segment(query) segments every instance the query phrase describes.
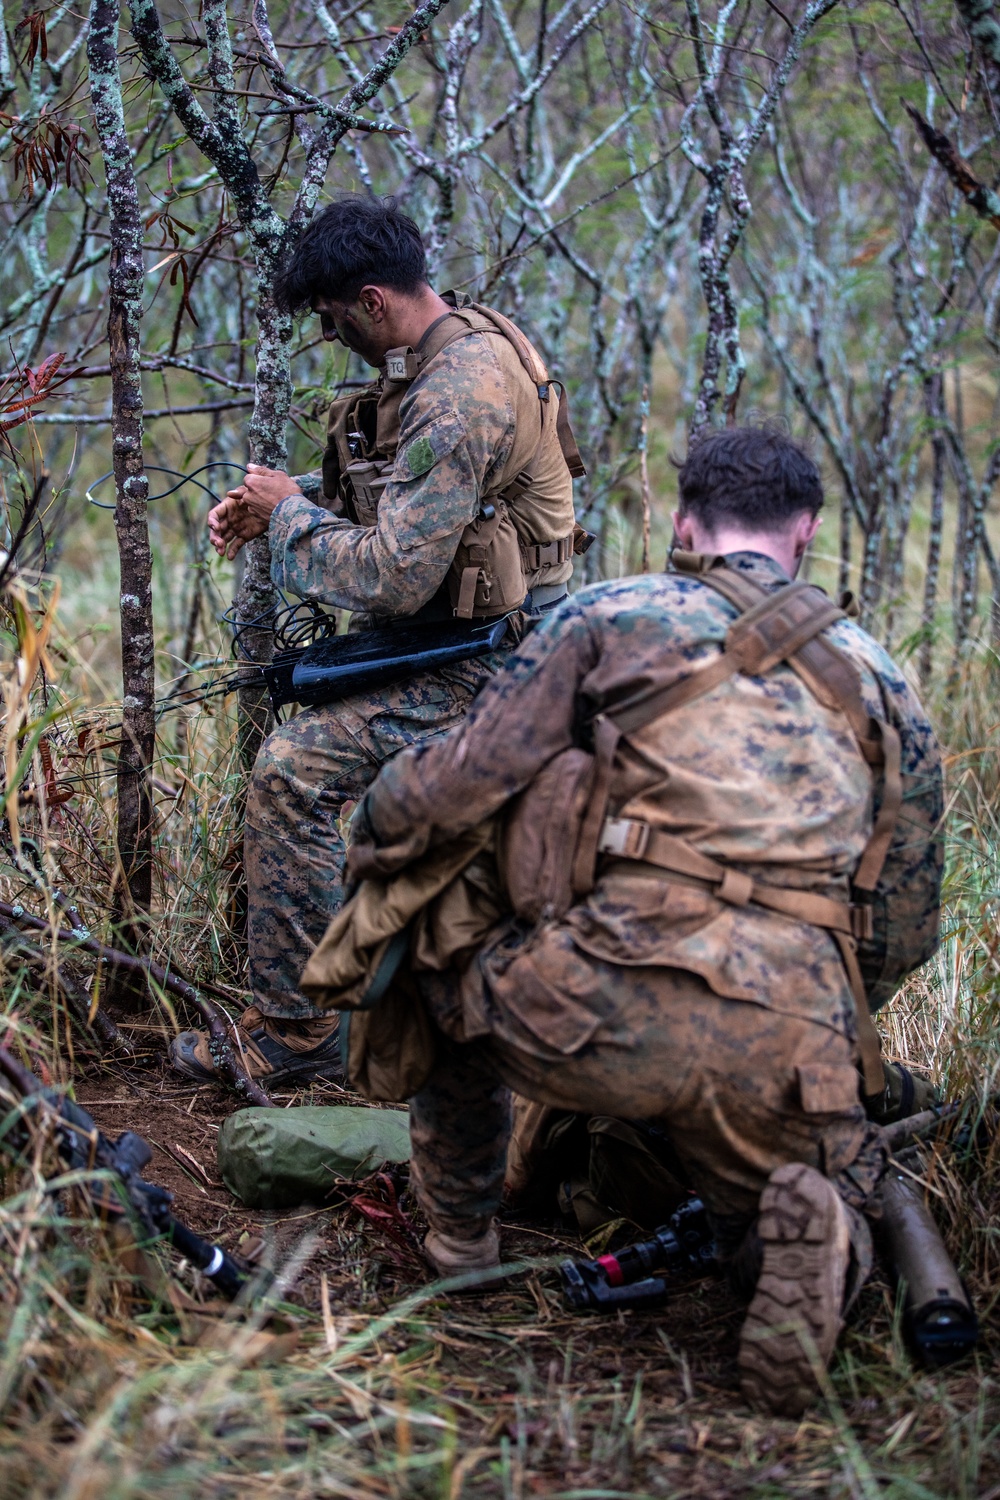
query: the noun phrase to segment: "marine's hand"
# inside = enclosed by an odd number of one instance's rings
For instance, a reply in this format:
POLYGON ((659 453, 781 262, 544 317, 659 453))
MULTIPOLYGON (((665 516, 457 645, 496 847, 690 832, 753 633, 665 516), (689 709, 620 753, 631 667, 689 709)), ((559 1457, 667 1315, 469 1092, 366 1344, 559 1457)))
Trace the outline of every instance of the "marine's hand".
POLYGON ((250 464, 244 484, 229 492, 224 500, 210 511, 208 521, 211 543, 218 553, 232 559, 246 542, 267 532, 272 512, 282 500, 297 492, 297 486, 287 473, 269 469, 261 465, 250 464))
POLYGON ((228 493, 226 498, 210 511, 207 520, 211 544, 219 555, 233 559, 246 542, 264 533, 268 525, 252 517, 243 505, 242 489, 228 493))

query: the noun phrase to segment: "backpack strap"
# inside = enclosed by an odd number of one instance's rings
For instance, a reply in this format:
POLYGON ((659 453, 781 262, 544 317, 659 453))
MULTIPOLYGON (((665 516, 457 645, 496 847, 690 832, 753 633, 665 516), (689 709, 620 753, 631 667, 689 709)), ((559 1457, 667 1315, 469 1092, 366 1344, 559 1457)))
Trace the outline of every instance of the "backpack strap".
MULTIPOLYGON (((836 645, 812 632, 797 646, 781 657, 796 671, 803 683, 823 706, 842 712, 848 720, 861 753, 870 767, 883 769, 883 796, 879 814, 852 881, 853 888, 871 898, 878 884, 902 802, 901 745, 898 733, 892 725, 869 715, 862 698, 860 676, 854 664, 836 645)), ((809 584, 790 585, 769 595, 746 577, 726 567, 722 559, 712 558, 710 567, 701 574, 702 580, 745 611, 730 630, 735 631, 753 622, 755 613, 769 600, 779 601, 789 587, 798 587, 822 598, 830 615, 820 629, 845 616, 846 612, 809 584), (750 599, 758 601, 746 607, 750 599)), ((753 675, 770 669, 777 662, 765 660, 759 667, 749 669, 753 675)), ((871 920, 860 937, 872 937, 871 920)), ((697 554, 681 554, 686 559, 697 554)))
POLYGON ((821 591, 809 585, 793 582, 771 594, 746 581, 754 596, 753 602, 728 629, 722 653, 709 664, 664 687, 649 683, 633 695, 610 706, 592 720, 595 752, 595 782, 574 861, 573 890, 581 895, 593 888, 599 841, 607 807, 614 755, 620 739, 707 693, 738 672, 756 676, 770 669, 843 614, 821 591))

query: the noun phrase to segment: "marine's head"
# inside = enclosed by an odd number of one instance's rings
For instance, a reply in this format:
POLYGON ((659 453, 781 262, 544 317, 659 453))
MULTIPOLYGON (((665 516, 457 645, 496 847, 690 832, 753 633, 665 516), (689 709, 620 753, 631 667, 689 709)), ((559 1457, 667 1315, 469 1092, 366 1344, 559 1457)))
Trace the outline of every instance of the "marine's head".
POLYGON ((447 309, 428 285, 425 248, 417 225, 392 199, 350 194, 337 198, 313 218, 276 278, 275 297, 280 308, 292 312, 310 308, 319 315, 324 339, 340 342, 378 368, 389 349, 416 343, 431 321, 447 309))
POLYGON ((684 550, 703 553, 757 552, 772 557, 793 577, 819 526, 823 494, 818 468, 802 447, 774 425, 749 425, 713 430, 695 442, 678 473, 679 508, 672 514, 676 539, 684 550))

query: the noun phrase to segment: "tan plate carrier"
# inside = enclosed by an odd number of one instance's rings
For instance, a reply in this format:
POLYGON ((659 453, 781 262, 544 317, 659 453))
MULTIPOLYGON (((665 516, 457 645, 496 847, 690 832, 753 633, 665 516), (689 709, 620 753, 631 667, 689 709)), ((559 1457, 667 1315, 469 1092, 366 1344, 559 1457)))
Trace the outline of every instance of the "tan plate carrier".
POLYGON ((340 496, 349 518, 357 525, 375 526, 381 498, 394 470, 399 438, 399 408, 407 389, 429 362, 456 342, 474 335, 497 335, 512 346, 538 397, 538 434, 518 437, 521 467, 503 483, 483 491, 479 516, 465 527, 446 579, 454 614, 463 619, 496 617, 524 603, 528 577, 536 574, 534 586, 544 582, 544 574, 586 551, 594 538, 573 520, 572 493, 568 495, 567 534, 545 542, 530 542, 518 531, 518 512, 530 507, 537 485, 534 464, 546 440, 557 443, 572 479, 586 473, 572 430, 565 389, 560 382, 551 380, 540 356, 522 331, 500 312, 464 299, 429 327, 418 350, 406 347, 387 351, 384 380, 335 400, 329 409, 327 450, 323 462, 324 490, 329 500, 340 496), (374 408, 377 432, 373 449, 366 457, 351 457, 349 429, 364 427, 359 414, 363 407, 374 408), (555 422, 548 415, 555 390, 555 422))
MULTIPOLYGON (((856 941, 873 936, 872 902, 901 806, 900 742, 897 730, 866 712, 857 667, 821 633, 846 614, 817 587, 794 581, 770 593, 726 565, 723 557, 673 551, 672 560, 677 571, 695 575, 742 611, 727 631, 722 653, 710 664, 663 688, 652 686, 604 710, 592 720, 594 756, 575 748, 562 753, 542 774, 538 793, 548 800, 560 777, 556 763, 566 757, 564 780, 587 790, 573 800, 575 815, 563 805, 559 811, 563 860, 547 857, 550 870, 572 857, 571 876, 545 914, 559 916, 571 901, 583 898, 594 887, 599 857, 638 861, 677 875, 732 906, 752 904, 828 930, 838 944, 853 995, 866 1094, 881 1093, 884 1087, 880 1042, 868 1005, 856 949, 856 941), (882 806, 853 876, 851 902, 766 883, 701 854, 690 842, 639 820, 606 815, 615 753, 620 739, 705 694, 737 673, 760 677, 784 661, 824 707, 845 714, 867 765, 884 775, 882 806)), ((527 909, 519 900, 516 871, 530 868, 529 847, 537 850, 546 807, 528 788, 511 807, 503 839, 502 861, 514 909, 527 909)), ((537 880, 529 895, 539 915, 537 880)))

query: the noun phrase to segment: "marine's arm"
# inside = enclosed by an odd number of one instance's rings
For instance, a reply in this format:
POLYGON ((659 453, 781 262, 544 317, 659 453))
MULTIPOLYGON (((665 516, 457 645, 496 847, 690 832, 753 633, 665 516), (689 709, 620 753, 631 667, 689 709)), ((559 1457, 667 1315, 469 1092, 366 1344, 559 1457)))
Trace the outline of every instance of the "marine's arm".
POLYGON ((393 480, 386 486, 375 527, 361 527, 305 497, 286 473, 250 467, 247 485, 231 493, 208 516, 211 540, 219 553, 233 558, 245 542, 267 533, 270 545, 272 582, 286 593, 351 610, 388 616, 411 615, 434 595, 451 565, 465 526, 479 508, 479 488, 472 465, 454 450, 426 474, 410 482, 393 480))
POLYGON ((598 657, 598 648, 584 611, 573 602, 564 605, 532 633, 502 670, 483 687, 463 724, 447 736, 406 749, 385 766, 365 797, 364 816, 377 850, 377 867, 387 870, 397 868, 435 845, 481 823, 530 782, 551 757, 573 744, 579 687, 598 657))
POLYGON ((392 475, 379 504, 375 527, 356 526, 300 495, 291 495, 274 509, 269 524, 273 582, 288 593, 344 608, 388 616, 412 614, 436 594, 454 559, 464 528, 478 516, 481 497, 491 477, 507 456, 512 435, 512 413, 493 353, 480 341, 470 341, 449 360, 432 369, 413 388, 400 407, 400 439, 392 475))
MULTIPOLYGON (((308 500, 318 504, 323 503, 323 479, 322 470, 318 469, 301 475, 292 476, 293 482, 297 487, 298 492, 308 500)), ((325 508, 339 515, 340 509, 336 502, 328 501, 325 508)))
POLYGON ((296 494, 283 501, 273 512, 268 533, 272 557, 272 580, 284 592, 351 610, 386 615, 411 615, 433 596, 442 583, 455 556, 463 530, 478 512, 483 475, 473 459, 459 418, 451 413, 423 436, 436 446, 431 468, 417 474, 407 471, 409 449, 401 446, 394 472, 380 502, 376 526, 359 527, 296 494))
POLYGON ((935 952, 939 942, 943 847, 940 831, 943 809, 943 782, 940 750, 935 735, 917 698, 887 654, 877 647, 868 656, 877 676, 882 700, 882 715, 898 731, 901 743, 902 805, 874 898, 874 938, 859 944, 858 954, 872 1011, 882 1006, 895 992, 902 980, 935 952))

